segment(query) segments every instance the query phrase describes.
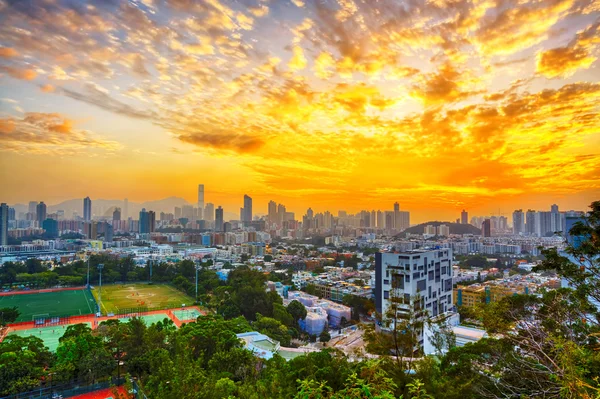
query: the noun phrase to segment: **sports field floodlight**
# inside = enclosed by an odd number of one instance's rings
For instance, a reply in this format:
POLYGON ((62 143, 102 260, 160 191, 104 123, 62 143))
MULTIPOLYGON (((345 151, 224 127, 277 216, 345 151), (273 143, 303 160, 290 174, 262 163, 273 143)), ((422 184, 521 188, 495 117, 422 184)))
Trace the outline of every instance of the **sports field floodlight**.
POLYGON ((104 268, 104 264, 98 264, 97 269, 98 267, 99 275, 99 296, 98 294, 99 299, 98 308, 98 312, 101 313, 101 300, 102 302, 101 296, 101 292, 102 274, 102 269, 104 268))

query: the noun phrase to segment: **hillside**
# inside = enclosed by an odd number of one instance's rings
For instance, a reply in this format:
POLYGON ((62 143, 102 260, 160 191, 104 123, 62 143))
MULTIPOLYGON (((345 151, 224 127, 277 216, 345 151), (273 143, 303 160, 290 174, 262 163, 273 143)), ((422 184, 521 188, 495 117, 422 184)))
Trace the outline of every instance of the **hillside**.
POLYGON ((425 226, 430 225, 438 226, 443 224, 449 226, 450 230, 450 234, 466 234, 481 235, 481 230, 476 227, 469 224, 464 225, 464 224, 436 221, 428 222, 413 226, 407 229, 403 232, 398 235, 403 236, 406 234, 423 234, 425 226))

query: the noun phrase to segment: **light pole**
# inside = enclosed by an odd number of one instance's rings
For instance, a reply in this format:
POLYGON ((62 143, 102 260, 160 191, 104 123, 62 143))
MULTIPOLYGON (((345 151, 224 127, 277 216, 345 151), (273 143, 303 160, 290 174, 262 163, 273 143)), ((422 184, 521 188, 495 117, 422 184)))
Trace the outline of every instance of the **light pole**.
POLYGON ((87 260, 87 288, 91 287, 90 286, 90 257, 92 256, 88 255, 87 260))
POLYGON ((101 313, 101 287, 102 279, 101 281, 102 274, 102 270, 104 266, 103 264, 98 264, 99 276, 99 297, 98 312, 101 313))
POLYGON ((195 287, 195 297, 196 303, 198 300, 198 271, 200 267, 200 262, 197 258, 195 268, 195 278, 196 282, 195 287))
POLYGON ((150 257, 148 261, 149 263, 150 270, 149 279, 149 283, 153 282, 152 281, 152 275, 153 259, 151 258, 150 257))

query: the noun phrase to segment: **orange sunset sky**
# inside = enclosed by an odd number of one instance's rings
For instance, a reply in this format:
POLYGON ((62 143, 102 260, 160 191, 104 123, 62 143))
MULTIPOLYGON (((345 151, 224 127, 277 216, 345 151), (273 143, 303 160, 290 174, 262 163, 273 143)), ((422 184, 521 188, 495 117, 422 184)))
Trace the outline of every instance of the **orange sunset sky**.
POLYGON ((268 199, 283 203, 299 217, 309 205, 316 211, 391 209, 394 201, 413 213, 413 222, 435 219, 455 219, 463 207, 473 214, 510 213, 516 208, 548 209, 555 202, 563 209, 582 209, 600 197, 600 0, 260 0, 15 1, 0 0, 0 201, 11 204, 37 200, 51 204, 81 196, 142 202, 176 195, 195 203, 197 183, 205 183, 207 200, 236 214, 245 192, 253 197, 255 212, 265 212, 268 199))

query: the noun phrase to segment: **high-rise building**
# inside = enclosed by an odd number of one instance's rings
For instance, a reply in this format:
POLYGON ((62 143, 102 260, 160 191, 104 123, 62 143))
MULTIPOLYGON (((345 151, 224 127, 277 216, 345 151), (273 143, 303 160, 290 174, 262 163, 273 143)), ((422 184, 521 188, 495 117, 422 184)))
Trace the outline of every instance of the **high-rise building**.
POLYGON ((91 200, 89 197, 85 197, 83 201, 83 209, 84 221, 88 222, 91 221, 92 217, 91 204, 91 200))
POLYGON ((198 187, 198 199, 197 204, 198 208, 204 209, 205 204, 204 201, 204 184, 199 184, 198 187))
POLYGON ((524 214, 522 210, 523 209, 519 209, 514 211, 512 216, 513 220, 513 232, 516 236, 525 232, 525 221, 524 214))
POLYGON ((314 216, 314 211, 310 208, 308 208, 306 214, 307 217, 309 218, 313 218, 314 216))
POLYGON ((0 245, 8 245, 8 215, 9 207, 5 202, 0 205, 0 245))
POLYGON ((285 221, 286 209, 285 205, 281 204, 279 204, 277 208, 277 223, 280 225, 285 221))
POLYGON ((123 212, 122 215, 123 220, 127 220, 129 216, 128 211, 128 200, 126 197, 124 200, 123 212))
POLYGON ((210 221, 212 221, 211 222, 215 220, 215 213, 214 204, 210 203, 206 203, 204 211, 204 216, 205 220, 210 221))
POLYGON ((463 209, 461 213, 461 224, 468 224, 468 213, 467 211, 463 209))
POLYGON ((113 213, 113 221, 117 221, 121 220, 121 208, 116 207, 113 213))
POLYGON ((277 204, 275 201, 271 200, 268 204, 268 221, 270 224, 277 223, 277 215, 278 217, 277 208, 277 204))
POLYGON ((448 237, 450 234, 450 227, 447 225, 439 225, 437 228, 437 235, 439 236, 448 237))
POLYGON ((508 222, 506 217, 504 216, 500 216, 498 219, 498 229, 503 231, 508 230, 508 222))
POLYGON ((398 202, 395 202, 394 205, 394 212, 398 212, 400 211, 400 207, 398 202))
POLYGON ((220 205, 215 211, 215 231, 218 232, 223 232, 223 222, 224 224, 223 215, 223 209, 220 205))
POLYGON ((28 207, 28 213, 34 214, 35 215, 37 208, 38 201, 30 201, 28 207))
POLYGON ((16 220, 16 212, 15 208, 9 207, 8 212, 8 219, 9 221, 13 221, 16 220))
POLYGON ((145 208, 144 208, 140 211, 139 218, 139 233, 142 234, 146 234, 150 233, 149 217, 149 213, 147 212, 145 208))
MULTIPOLYGON (((391 329, 388 309, 392 303, 397 304, 396 317, 405 318, 414 311, 423 315, 422 317, 434 317, 449 312, 453 309, 452 260, 452 249, 443 248, 438 250, 401 252, 402 253, 376 253, 375 260, 375 302, 377 312, 383 316, 382 330, 391 329), (426 312, 419 312, 419 310, 426 310, 426 312)), ((424 332, 418 330, 419 345, 423 349, 424 332)))
POLYGON ((43 222, 47 217, 47 208, 43 201, 36 205, 36 216, 38 224, 38 226, 42 227, 43 222))
POLYGON ((554 233, 555 232, 562 231, 562 217, 559 211, 558 205, 554 204, 551 207, 551 220, 550 231, 554 233))
POLYGON ((108 222, 104 222, 104 241, 107 242, 111 242, 113 241, 114 231, 114 227, 110 224, 108 222))
POLYGON ((156 213, 153 211, 148 211, 148 232, 150 232, 150 233, 155 231, 156 219, 156 213))
POLYGON ((58 228, 58 223, 56 220, 47 218, 43 221, 42 226, 43 230, 45 230, 45 234, 46 238, 53 239, 57 238, 59 233, 58 228))
POLYGON ((528 235, 532 235, 536 234, 536 211, 529 209, 526 213, 526 217, 525 230, 528 235))
POLYGON ((482 236, 485 237, 491 237, 491 220, 489 219, 485 219, 482 224, 482 236))
POLYGON ((252 198, 247 195, 244 195, 244 206, 243 208, 244 212, 244 216, 241 221, 247 222, 251 222, 253 217, 252 202, 252 198))

